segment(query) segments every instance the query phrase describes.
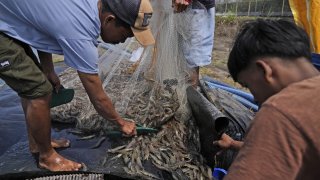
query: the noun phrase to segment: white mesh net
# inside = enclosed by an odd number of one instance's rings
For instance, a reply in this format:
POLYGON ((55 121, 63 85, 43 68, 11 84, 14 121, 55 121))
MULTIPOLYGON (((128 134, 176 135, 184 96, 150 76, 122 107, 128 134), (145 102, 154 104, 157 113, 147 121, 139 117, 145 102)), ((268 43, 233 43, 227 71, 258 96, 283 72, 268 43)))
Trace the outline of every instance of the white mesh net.
MULTIPOLYGON (((154 12, 151 22, 151 26, 156 42, 154 46, 143 49, 135 39, 128 39, 125 43, 117 45, 99 44, 100 57, 99 62, 99 76, 103 82, 103 86, 108 95, 112 100, 116 109, 122 117, 131 119, 145 127, 160 129, 159 133, 136 137, 129 140, 124 140, 115 149, 109 150, 102 165, 108 170, 112 161, 121 161, 122 165, 118 171, 125 171, 127 176, 132 176, 149 179, 164 179, 159 175, 147 170, 145 166, 147 162, 152 162, 152 166, 159 170, 168 172, 171 179, 206 179, 211 178, 211 169, 205 165, 202 157, 199 153, 199 139, 197 129, 191 120, 191 112, 187 104, 186 91, 190 77, 190 72, 182 55, 179 38, 187 35, 180 32, 182 26, 188 26, 188 16, 178 16, 174 14, 171 5, 171 0, 152 0, 154 12)), ((90 101, 75 71, 68 69, 60 76, 63 86, 75 89, 75 97, 72 102, 52 109, 52 119, 61 122, 76 122, 77 128, 85 132, 95 133, 101 130, 104 131, 115 128, 112 124, 98 115, 90 101)))

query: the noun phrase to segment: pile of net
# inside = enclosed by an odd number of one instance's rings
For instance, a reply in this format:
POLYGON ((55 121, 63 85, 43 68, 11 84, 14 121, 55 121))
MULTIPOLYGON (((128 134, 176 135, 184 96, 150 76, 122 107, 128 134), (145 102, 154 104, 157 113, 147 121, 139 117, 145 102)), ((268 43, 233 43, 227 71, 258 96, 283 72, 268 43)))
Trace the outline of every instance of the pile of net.
MULTIPOLYGON (((186 89, 190 80, 190 71, 181 52, 180 38, 188 38, 188 34, 184 34, 182 26, 188 24, 188 17, 172 13, 171 0, 160 1, 152 1, 154 13, 151 21, 151 25, 156 42, 154 46, 142 48, 135 39, 129 39, 124 43, 115 46, 101 43, 99 47, 99 75, 103 83, 103 87, 108 95, 112 100, 113 104, 122 117, 133 120, 145 127, 160 129, 158 133, 129 138, 119 139, 113 149, 106 149, 106 155, 101 165, 109 173, 120 174, 124 177, 133 177, 139 179, 212 179, 212 173, 200 153, 200 146, 198 129, 193 120, 190 108, 187 103, 186 89), (157 173, 154 169, 158 170, 164 173, 157 173)), ((76 123, 76 127, 84 134, 97 134, 102 137, 106 131, 116 129, 117 127, 97 114, 86 93, 75 70, 67 69, 60 76, 61 82, 65 87, 75 89, 75 96, 72 102, 52 109, 51 114, 53 120, 66 123, 76 123)))

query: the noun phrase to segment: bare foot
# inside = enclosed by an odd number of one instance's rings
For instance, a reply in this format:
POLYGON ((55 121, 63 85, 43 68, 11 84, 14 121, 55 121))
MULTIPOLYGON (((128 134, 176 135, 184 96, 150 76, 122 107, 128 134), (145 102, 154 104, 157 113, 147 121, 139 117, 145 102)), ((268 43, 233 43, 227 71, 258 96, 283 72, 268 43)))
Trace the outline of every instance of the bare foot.
POLYGON ((69 160, 65 158, 60 155, 54 150, 53 151, 50 155, 46 156, 42 155, 39 156, 39 164, 40 168, 44 168, 51 171, 78 171, 81 167, 82 169, 82 164, 69 160))
POLYGON ((70 141, 66 139, 52 139, 51 142, 51 146, 54 148, 65 148, 70 146, 70 141))
MULTIPOLYGON (((60 139, 52 139, 51 142, 51 146, 54 148, 65 148, 70 146, 70 141, 66 139, 62 139, 64 138, 60 139)), ((38 148, 35 144, 33 145, 29 144, 30 149, 31 153, 37 153, 39 152, 38 148)))

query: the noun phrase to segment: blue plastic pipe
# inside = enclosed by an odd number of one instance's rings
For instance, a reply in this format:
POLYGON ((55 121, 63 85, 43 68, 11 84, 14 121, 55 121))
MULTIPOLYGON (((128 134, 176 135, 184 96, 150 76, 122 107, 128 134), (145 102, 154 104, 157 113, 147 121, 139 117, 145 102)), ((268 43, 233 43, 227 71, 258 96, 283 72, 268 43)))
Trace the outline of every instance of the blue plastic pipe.
POLYGON ((259 108, 258 105, 255 104, 250 102, 250 101, 247 100, 237 95, 233 94, 231 95, 239 102, 249 109, 255 111, 253 112, 257 112, 259 108))
POLYGON ((205 81, 206 81, 216 84, 227 87, 231 88, 235 88, 227 84, 216 80, 208 76, 204 76, 202 79, 205 81))
MULTIPOLYGON (((255 104, 242 97, 235 94, 232 94, 231 92, 232 97, 233 97, 239 102, 247 108, 254 111, 255 112, 257 112, 259 108, 258 105, 255 104)), ((219 89, 216 87, 211 87, 209 88, 214 88, 219 89)))
POLYGON ((220 85, 210 82, 206 82, 210 89, 211 88, 215 87, 221 89, 222 89, 231 93, 239 96, 246 99, 246 100, 250 101, 250 102, 255 104, 254 98, 252 94, 244 92, 240 90, 233 88, 220 85))

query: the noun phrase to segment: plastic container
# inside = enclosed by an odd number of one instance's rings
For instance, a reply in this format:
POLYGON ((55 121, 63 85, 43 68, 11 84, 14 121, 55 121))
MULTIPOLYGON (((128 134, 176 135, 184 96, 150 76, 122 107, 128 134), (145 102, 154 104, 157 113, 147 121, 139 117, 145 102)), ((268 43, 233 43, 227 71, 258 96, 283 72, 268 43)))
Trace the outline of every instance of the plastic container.
POLYGON ((227 171, 221 168, 214 168, 213 172, 213 176, 215 180, 222 180, 227 173, 227 171))

